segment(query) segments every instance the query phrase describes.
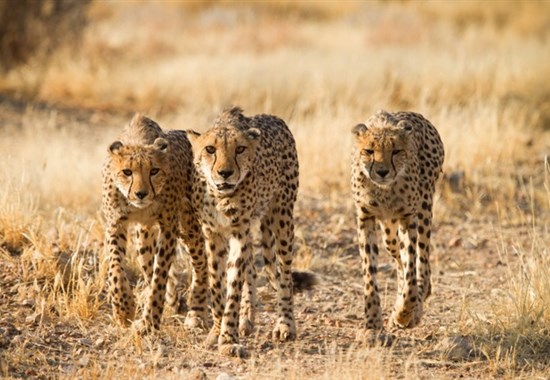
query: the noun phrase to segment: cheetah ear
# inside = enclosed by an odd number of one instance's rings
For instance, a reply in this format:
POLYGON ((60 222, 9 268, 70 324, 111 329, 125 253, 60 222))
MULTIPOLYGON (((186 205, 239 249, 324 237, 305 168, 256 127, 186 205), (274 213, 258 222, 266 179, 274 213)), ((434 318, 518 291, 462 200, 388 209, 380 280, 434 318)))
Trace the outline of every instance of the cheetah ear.
POLYGON ((139 125, 139 124, 144 117, 140 112, 136 112, 130 122, 130 125, 135 125, 135 126, 139 125))
POLYGON ((401 120, 397 125, 398 128, 402 128, 403 130, 407 132, 411 132, 413 129, 411 125, 408 121, 404 120, 401 120))
POLYGON ((185 131, 188 139, 190 141, 191 145, 193 145, 201 135, 201 134, 193 130, 190 129, 185 131))
POLYGON ((154 144, 153 142, 153 147, 159 151, 163 153, 166 153, 168 150, 169 145, 167 140, 163 139, 165 138, 160 138, 155 139, 154 144))
POLYGON ((119 150, 123 147, 123 143, 119 141, 114 141, 109 147, 109 149, 108 149, 111 154, 118 154, 119 150))
POLYGON ((251 128, 247 130, 246 129, 245 135, 246 133, 247 138, 251 140, 256 140, 261 135, 261 131, 259 129, 255 128, 251 128))
POLYGON ((363 135, 368 129, 366 125, 362 123, 359 124, 358 124, 352 129, 352 133, 357 137, 359 137, 363 135))

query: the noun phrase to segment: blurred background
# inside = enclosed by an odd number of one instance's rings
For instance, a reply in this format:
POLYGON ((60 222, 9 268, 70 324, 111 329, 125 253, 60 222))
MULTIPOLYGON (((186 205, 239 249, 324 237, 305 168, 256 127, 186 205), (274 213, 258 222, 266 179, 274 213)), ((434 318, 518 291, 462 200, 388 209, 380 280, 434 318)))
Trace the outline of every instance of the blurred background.
MULTIPOLYGON (((0 3, 0 102, 6 108, 3 119, 4 153, 10 152, 14 137, 20 142, 26 129, 34 137, 44 134, 40 147, 59 144, 58 132, 78 146, 78 165, 96 165, 102 156, 95 148, 112 140, 135 111, 143 112, 158 121, 165 129, 206 129, 217 112, 231 104, 241 105, 247 114, 272 113, 285 119, 297 137, 302 169, 302 189, 312 194, 347 193, 351 128, 379 109, 421 112, 439 128, 446 146, 446 171, 455 192, 467 197, 453 196, 459 212, 475 207, 484 208, 496 198, 515 199, 520 208, 530 208, 514 183, 509 183, 510 175, 528 177, 544 171, 544 157, 549 153, 548 133, 550 126, 550 3, 538 1, 445 2, 441 1, 355 1, 336 2, 264 1, 242 2, 218 1, 169 1, 7 0, 0 3), (41 121, 29 121, 30 110, 42 110, 41 121), (64 130, 52 133, 52 124, 64 130)), ((50 175, 58 179, 61 174, 88 184, 97 198, 96 171, 81 166, 72 174, 69 167, 50 175)), ((75 194, 57 199, 63 204, 71 201, 75 194)), ((71 155, 64 143, 61 157, 71 155)), ((36 159, 51 162, 51 156, 36 159)), ((44 155, 55 156, 55 148, 44 155)))
POLYGON ((436 210, 444 215, 496 215, 497 209, 521 217, 548 202, 545 187, 550 125, 550 3, 538 1, 445 2, 439 1, 355 1, 335 2, 265 1, 243 2, 217 1, 169 1, 7 0, 0 3, 0 66, 1 148, 11 167, 2 174, 7 187, 33 189, 31 196, 8 190, 38 210, 84 209, 84 215, 98 208, 100 163, 105 150, 134 112, 140 111, 157 120, 164 129, 206 129, 223 106, 240 105, 246 114, 273 113, 285 119, 296 136, 301 164, 301 187, 303 196, 337 199, 349 195, 350 129, 377 110, 409 110, 422 113, 438 127, 446 147, 445 178, 441 192, 443 201, 436 210))

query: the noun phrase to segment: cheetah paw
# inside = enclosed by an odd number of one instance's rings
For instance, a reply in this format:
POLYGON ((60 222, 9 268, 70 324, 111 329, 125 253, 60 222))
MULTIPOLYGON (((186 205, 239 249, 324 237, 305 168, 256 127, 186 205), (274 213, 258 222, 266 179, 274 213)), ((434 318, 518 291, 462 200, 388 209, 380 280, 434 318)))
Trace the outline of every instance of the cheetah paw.
POLYGON ((282 342, 294 340, 296 337, 296 329, 293 323, 290 324, 278 321, 277 325, 273 331, 272 336, 273 340, 282 342))
POLYGON ((240 337, 244 337, 250 335, 254 330, 254 325, 253 323, 249 318, 239 319, 239 335, 240 337))
POLYGON ((405 328, 412 328, 416 326, 420 323, 422 316, 423 312, 421 303, 417 303, 414 307, 407 309, 403 308, 394 310, 390 318, 389 323, 390 327, 405 328))
POLYGON ((375 346, 384 347, 388 347, 392 345, 394 340, 394 336, 383 331, 379 330, 364 329, 358 331, 356 335, 356 341, 360 343, 364 344, 369 347, 377 347, 375 346))
POLYGON ((184 324, 185 328, 189 329, 190 330, 198 329, 203 330, 206 328, 207 324, 207 320, 196 311, 189 311, 186 316, 184 324))
POLYGON ((145 335, 149 335, 155 331, 153 324, 149 321, 143 318, 139 320, 134 322, 133 325, 134 328, 138 334, 143 336, 145 335))
POLYGON ((218 343, 218 342, 220 331, 219 329, 213 327, 209 332, 205 340, 205 345, 210 348, 215 347, 218 343))
POLYGON ((426 280, 423 287, 422 285, 420 288, 419 294, 420 292, 420 298, 423 302, 426 301, 431 294, 431 284, 430 280, 426 280))
POLYGON ((237 343, 233 343, 231 344, 223 344, 219 346, 219 351, 222 355, 241 358, 245 358, 249 357, 249 353, 243 345, 237 343))
POLYGON ((132 323, 135 317, 135 312, 132 308, 128 311, 118 310, 115 309, 113 315, 114 313, 114 318, 118 323, 124 327, 129 327, 132 323))

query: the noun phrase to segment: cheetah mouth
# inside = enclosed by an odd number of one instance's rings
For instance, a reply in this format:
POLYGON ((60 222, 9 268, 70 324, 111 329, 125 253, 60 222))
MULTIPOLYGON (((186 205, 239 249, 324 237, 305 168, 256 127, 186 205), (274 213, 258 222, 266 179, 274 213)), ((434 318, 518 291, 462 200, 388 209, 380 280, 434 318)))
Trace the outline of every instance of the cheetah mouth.
POLYGON ((393 184, 394 181, 392 180, 373 180, 373 183, 377 185, 378 187, 383 188, 390 188, 393 184))
POLYGON ((217 184, 216 186, 217 190, 221 192, 226 192, 234 189, 235 187, 235 185, 227 183, 223 182, 225 183, 217 184))
POLYGON ((395 178, 394 177, 390 178, 381 178, 378 176, 374 176, 369 174, 369 178, 372 182, 372 183, 376 184, 376 185, 384 188, 392 185, 395 180, 395 178))
POLYGON ((131 203, 130 204, 135 207, 141 209, 145 208, 151 205, 152 203, 152 201, 148 200, 144 200, 136 201, 138 200, 133 200, 129 202, 131 203))
POLYGON ((394 179, 392 178, 377 178, 372 180, 379 185, 386 186, 394 182, 394 179))

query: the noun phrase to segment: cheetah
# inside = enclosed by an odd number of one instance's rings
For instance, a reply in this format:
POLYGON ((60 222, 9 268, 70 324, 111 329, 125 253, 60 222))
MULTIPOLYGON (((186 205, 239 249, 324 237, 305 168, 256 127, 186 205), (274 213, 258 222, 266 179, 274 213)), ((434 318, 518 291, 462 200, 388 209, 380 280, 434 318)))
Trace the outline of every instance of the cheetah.
POLYGON ((440 137, 434 126, 420 114, 409 112, 390 113, 385 111, 379 111, 363 124, 359 124, 352 129, 355 140, 352 164, 352 190, 356 208, 358 237, 364 283, 365 313, 364 333, 382 332, 383 325, 378 286, 376 282, 378 250, 376 239, 376 220, 380 223, 386 248, 398 266, 398 291, 393 311, 388 324, 393 327, 411 328, 419 324, 423 313, 423 303, 431 293, 430 244, 433 199, 436 182, 441 172, 444 159, 444 148, 440 137))
POLYGON ((208 259, 212 301, 213 326, 206 341, 213 345, 218 344, 218 350, 225 355, 236 356, 247 356, 246 348, 239 343, 239 337, 251 332, 254 317, 253 308, 255 293, 254 277, 255 273, 252 262, 252 225, 259 224, 266 268, 271 268, 277 295, 277 319, 272 336, 275 340, 284 341, 295 339, 296 331, 293 309, 293 292, 291 268, 293 259, 294 227, 293 214, 299 183, 299 167, 294 138, 285 122, 279 118, 271 115, 244 116, 240 108, 232 107, 224 110, 216 119, 212 128, 202 134, 189 130, 188 137, 193 148, 195 165, 200 175, 193 192, 193 200, 202 224, 208 259))
POLYGON ((105 220, 106 242, 109 263, 108 276, 108 289, 115 319, 126 327, 134 320, 136 308, 133 293, 121 263, 127 251, 128 235, 133 229, 138 260, 149 286, 147 299, 143 308, 143 314, 137 325, 140 330, 158 330, 166 296, 170 298, 171 289, 167 289, 173 282, 166 280, 170 273, 172 260, 175 254, 178 237, 184 242, 191 257, 193 272, 186 326, 196 327, 207 320, 208 284, 208 272, 201 229, 191 205, 191 195, 194 172, 191 147, 184 131, 173 131, 163 132, 156 122, 137 113, 124 131, 120 139, 112 143, 108 149, 108 157, 103 168, 102 212, 105 220))

